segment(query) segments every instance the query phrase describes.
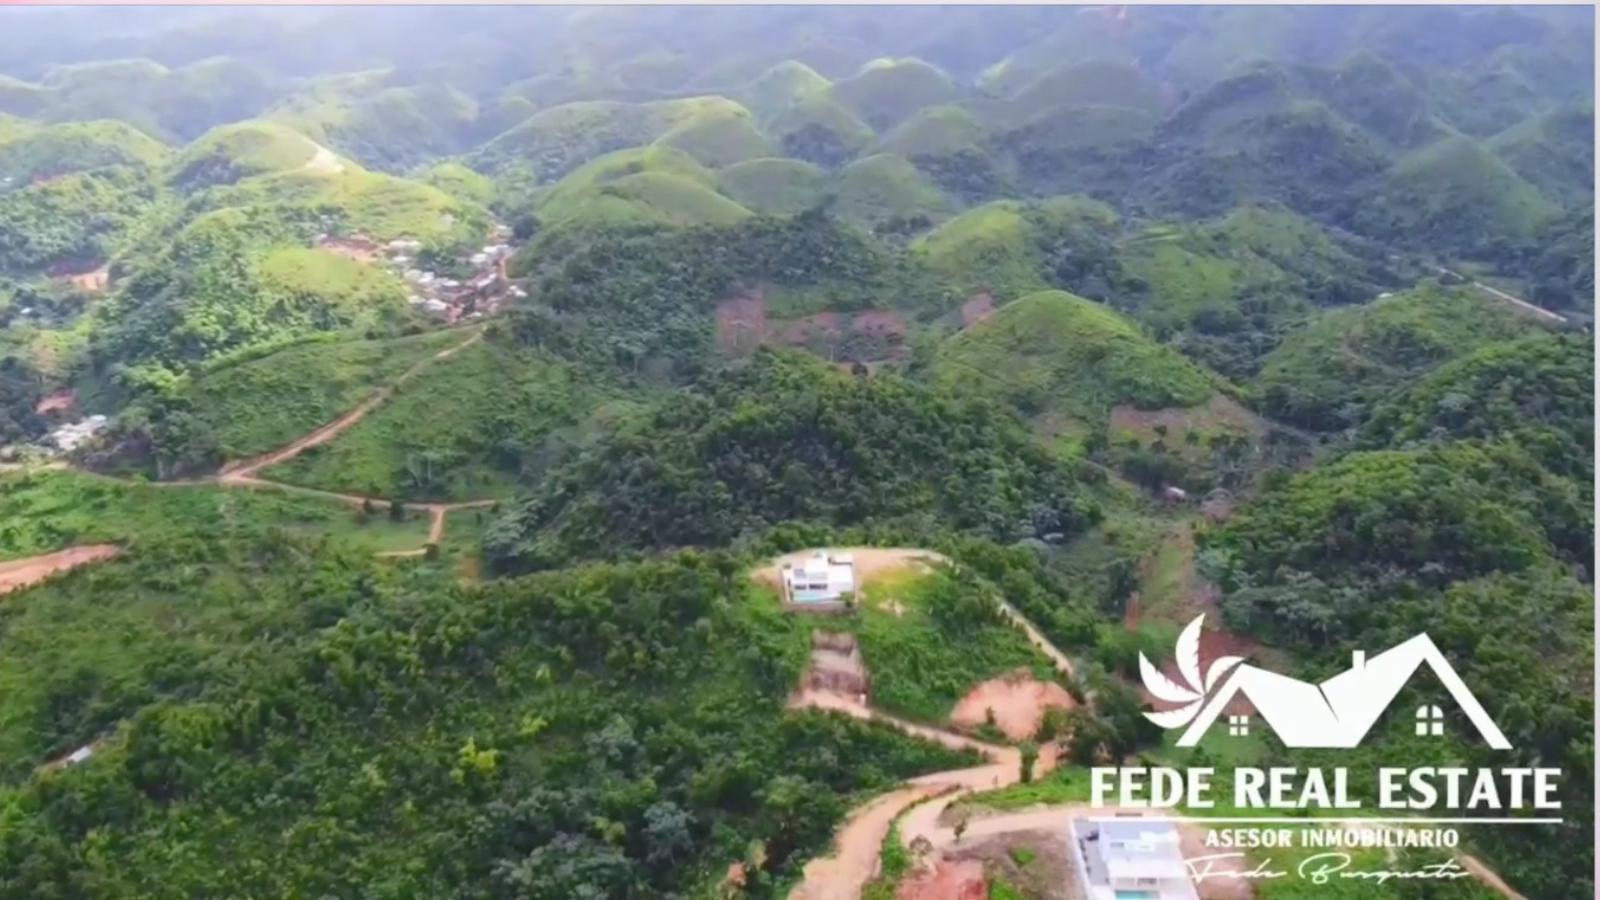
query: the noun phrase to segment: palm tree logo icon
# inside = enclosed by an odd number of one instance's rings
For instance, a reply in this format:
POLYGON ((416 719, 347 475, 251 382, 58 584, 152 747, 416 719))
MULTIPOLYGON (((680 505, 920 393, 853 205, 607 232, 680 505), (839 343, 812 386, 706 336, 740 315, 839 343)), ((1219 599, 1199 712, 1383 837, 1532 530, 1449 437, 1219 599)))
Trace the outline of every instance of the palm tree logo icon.
POLYGON ((1244 660, 1238 656, 1224 656, 1213 660, 1202 675, 1199 654, 1201 633, 1205 616, 1201 614, 1193 619, 1179 635, 1174 649, 1180 680, 1175 680, 1161 671, 1141 652, 1139 658, 1141 679, 1150 696, 1167 703, 1183 704, 1177 708, 1144 714, 1151 721, 1166 730, 1185 726, 1198 715, 1208 694, 1220 683, 1225 675, 1244 660))

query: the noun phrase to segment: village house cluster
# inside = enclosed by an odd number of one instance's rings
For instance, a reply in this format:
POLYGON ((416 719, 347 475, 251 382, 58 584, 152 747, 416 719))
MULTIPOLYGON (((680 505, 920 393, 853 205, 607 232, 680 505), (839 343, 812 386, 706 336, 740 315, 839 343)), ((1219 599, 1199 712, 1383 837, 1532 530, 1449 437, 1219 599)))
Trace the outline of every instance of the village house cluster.
POLYGON ((422 311, 449 323, 475 320, 494 313, 510 302, 527 297, 524 289, 510 282, 505 266, 514 249, 509 243, 510 229, 497 223, 491 231, 487 244, 463 260, 467 273, 441 273, 425 267, 419 259, 423 246, 417 239, 401 238, 381 244, 364 235, 339 236, 319 235, 314 246, 367 263, 381 263, 397 273, 407 285, 409 303, 422 311))
POLYGON ((35 413, 46 418, 50 429, 36 441, 0 446, 0 463, 11 463, 29 459, 48 458, 72 452, 105 430, 109 424, 108 416, 95 414, 79 418, 71 417, 77 404, 74 391, 64 390, 41 399, 35 408, 35 413))
POLYGON ((80 420, 59 425, 49 433, 49 440, 62 451, 69 453, 105 429, 109 423, 106 415, 94 414, 80 420))

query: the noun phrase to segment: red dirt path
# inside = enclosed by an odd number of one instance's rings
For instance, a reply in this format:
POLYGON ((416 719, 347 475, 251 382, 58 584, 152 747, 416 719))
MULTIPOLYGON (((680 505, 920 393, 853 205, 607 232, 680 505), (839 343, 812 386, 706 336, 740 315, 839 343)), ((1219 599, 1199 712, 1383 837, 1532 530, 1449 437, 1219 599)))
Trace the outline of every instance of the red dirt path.
POLYGON ((916 873, 901 883, 896 893, 896 900, 988 900, 989 895, 982 862, 975 860, 955 860, 941 859, 931 870, 916 873))
POLYGON ((84 545, 34 557, 0 563, 0 595, 30 586, 57 574, 87 564, 112 557, 120 553, 122 549, 115 545, 106 544, 102 545, 84 545))

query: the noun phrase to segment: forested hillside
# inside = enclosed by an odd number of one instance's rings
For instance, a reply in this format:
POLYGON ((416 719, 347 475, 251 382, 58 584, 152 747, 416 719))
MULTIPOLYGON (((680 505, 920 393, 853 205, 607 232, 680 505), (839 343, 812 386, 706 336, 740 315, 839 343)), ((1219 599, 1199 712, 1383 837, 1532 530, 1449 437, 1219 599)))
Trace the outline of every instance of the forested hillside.
MULTIPOLYGON (((549 900, 1055 898, 1091 874, 1038 835, 1075 828, 1092 765, 1346 767, 1369 802, 1377 767, 1559 767, 1563 825, 1462 825, 1459 847, 1353 854, 1355 867, 1460 862, 1460 880, 1343 883, 1339 897, 1563 899, 1593 894, 1594 21, 1588 10, 1562 7, 320 7, 8 8, 0 25, 0 898, 335 897, 549 900), (1428 633, 1514 746, 1491 751, 1454 704, 1423 728, 1436 684, 1410 683, 1358 749, 1291 749, 1255 711, 1186 749, 1164 728, 1191 669, 1233 656, 1283 677, 1317 683, 1418 633, 1428 633)), ((1318 886, 1293 878, 1237 885, 1259 900, 1302 900, 1318 886)))

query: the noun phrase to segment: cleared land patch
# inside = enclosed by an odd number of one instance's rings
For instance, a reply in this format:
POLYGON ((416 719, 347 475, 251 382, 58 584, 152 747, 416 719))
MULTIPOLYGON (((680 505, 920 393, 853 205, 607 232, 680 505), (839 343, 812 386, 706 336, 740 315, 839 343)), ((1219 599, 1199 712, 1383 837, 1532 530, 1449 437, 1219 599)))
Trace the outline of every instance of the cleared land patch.
POLYGON ((1037 680, 1025 671, 982 682, 959 701, 949 717, 953 723, 965 727, 976 728, 990 722, 1009 738, 1016 740, 1027 740, 1035 734, 1047 710, 1051 708, 1070 709, 1077 705, 1071 695, 1059 684, 1037 680))

